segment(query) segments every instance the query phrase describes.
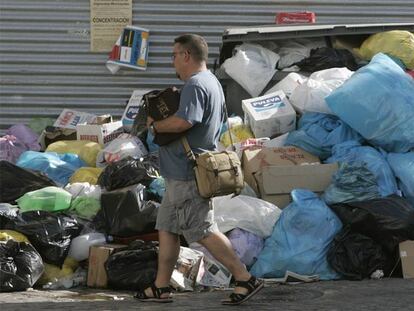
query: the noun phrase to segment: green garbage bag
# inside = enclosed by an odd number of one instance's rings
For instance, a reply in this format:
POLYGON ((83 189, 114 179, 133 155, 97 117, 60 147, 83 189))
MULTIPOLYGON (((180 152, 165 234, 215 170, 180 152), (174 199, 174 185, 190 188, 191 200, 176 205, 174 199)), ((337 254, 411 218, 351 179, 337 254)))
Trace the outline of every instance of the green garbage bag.
POLYGON ((81 197, 76 197, 72 202, 70 208, 70 212, 75 214, 80 217, 91 221, 101 208, 100 201, 92 197, 80 196, 81 197))
POLYGON ((39 135, 40 135, 47 126, 51 126, 54 124, 55 120, 51 118, 34 118, 30 120, 28 125, 33 131, 39 135))
POLYGON ((57 187, 52 186, 43 188, 34 191, 28 192, 18 199, 16 201, 19 207, 21 212, 34 211, 45 211, 52 212, 65 210, 69 208, 71 203, 72 195, 67 191, 57 187))

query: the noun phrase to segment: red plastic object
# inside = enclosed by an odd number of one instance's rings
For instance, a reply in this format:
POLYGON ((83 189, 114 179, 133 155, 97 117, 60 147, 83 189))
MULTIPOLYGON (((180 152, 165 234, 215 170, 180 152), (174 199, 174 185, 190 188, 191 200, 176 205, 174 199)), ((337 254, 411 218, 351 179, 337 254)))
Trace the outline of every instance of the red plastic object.
POLYGON ((275 20, 276 24, 290 24, 311 23, 315 23, 316 21, 316 14, 313 12, 306 11, 304 12, 281 12, 276 14, 276 16, 275 20))
POLYGON ((407 70, 406 73, 412 77, 413 79, 414 77, 414 70, 407 70))

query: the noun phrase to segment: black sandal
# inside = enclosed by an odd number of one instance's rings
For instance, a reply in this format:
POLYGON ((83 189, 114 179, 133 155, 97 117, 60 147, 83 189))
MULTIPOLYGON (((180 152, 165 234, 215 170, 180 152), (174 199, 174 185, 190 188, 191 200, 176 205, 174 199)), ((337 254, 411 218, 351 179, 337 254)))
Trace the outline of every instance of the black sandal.
POLYGON ((224 305, 238 305, 243 303, 250 299, 252 297, 261 290, 264 286, 264 281, 256 278, 253 276, 247 281, 235 281, 235 286, 238 287, 242 287, 247 289, 249 291, 245 294, 239 294, 233 293, 229 296, 230 300, 223 300, 222 303, 224 305))
POLYGON ((161 295, 168 293, 171 294, 171 288, 169 287, 159 287, 161 288, 156 287, 154 283, 150 286, 154 297, 150 297, 145 293, 145 289, 139 291, 135 294, 134 298, 138 299, 143 302, 150 302, 165 303, 169 303, 174 301, 171 297, 166 298, 162 298, 161 295))

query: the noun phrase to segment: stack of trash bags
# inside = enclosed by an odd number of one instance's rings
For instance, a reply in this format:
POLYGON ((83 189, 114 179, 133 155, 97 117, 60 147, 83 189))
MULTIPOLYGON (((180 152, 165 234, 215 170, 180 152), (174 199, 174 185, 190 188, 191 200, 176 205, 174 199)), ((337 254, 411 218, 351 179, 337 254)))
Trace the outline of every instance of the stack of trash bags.
MULTIPOLYGON (((243 156, 245 150, 265 149, 281 152, 277 148, 297 147, 319 158, 322 163, 338 163, 338 169, 322 193, 315 193, 307 189, 292 187, 290 194, 291 203, 282 208, 282 212, 250 271, 255 276, 267 278, 281 278, 289 271, 304 275, 318 275, 320 280, 343 279, 360 280, 366 278, 382 276, 401 276, 401 262, 398 249, 401 242, 414 240, 414 81, 410 74, 414 67, 414 35, 406 31, 391 31, 373 35, 352 51, 327 48, 323 42, 300 39, 285 43, 242 44, 236 47, 232 57, 225 60, 221 68, 253 98, 242 101, 244 116, 221 137, 221 147, 230 151, 229 134, 236 142, 235 147, 243 161, 248 161, 248 157, 243 156), (276 132, 270 137, 255 136, 259 123, 268 118, 266 126, 270 128, 282 120, 282 112, 275 109, 267 117, 263 114, 256 118, 246 108, 245 102, 257 105, 269 99, 271 94, 275 96, 285 96, 297 114, 298 121, 295 130, 276 132), (277 70, 296 71, 288 74, 286 78, 272 86, 272 78, 277 70)), ((260 152, 256 159, 265 171, 267 158, 260 159, 260 152)), ((258 189, 257 196, 263 196, 262 189, 258 189)), ((258 111, 265 106, 255 106, 258 111)))

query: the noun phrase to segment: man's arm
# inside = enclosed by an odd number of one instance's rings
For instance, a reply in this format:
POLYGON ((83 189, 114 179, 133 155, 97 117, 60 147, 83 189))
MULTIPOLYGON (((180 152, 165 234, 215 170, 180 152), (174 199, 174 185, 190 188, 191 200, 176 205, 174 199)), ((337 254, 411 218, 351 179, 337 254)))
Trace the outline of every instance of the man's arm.
POLYGON ((148 127, 152 124, 155 129, 156 133, 180 133, 185 131, 192 127, 193 125, 189 122, 181 118, 174 115, 165 119, 157 121, 155 121, 150 117, 147 118, 147 125, 148 127))

